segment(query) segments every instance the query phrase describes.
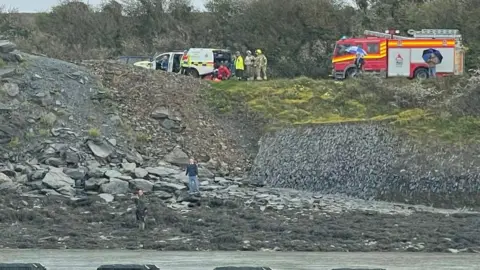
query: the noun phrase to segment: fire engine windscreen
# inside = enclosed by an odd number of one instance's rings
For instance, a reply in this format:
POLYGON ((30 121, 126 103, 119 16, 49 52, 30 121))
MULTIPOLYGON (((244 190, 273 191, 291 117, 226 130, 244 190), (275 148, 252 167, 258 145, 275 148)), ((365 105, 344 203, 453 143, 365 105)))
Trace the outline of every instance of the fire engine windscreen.
POLYGON ((335 47, 334 54, 334 56, 341 56, 351 54, 346 50, 350 47, 354 45, 351 44, 349 44, 343 43, 341 44, 337 43, 335 47))

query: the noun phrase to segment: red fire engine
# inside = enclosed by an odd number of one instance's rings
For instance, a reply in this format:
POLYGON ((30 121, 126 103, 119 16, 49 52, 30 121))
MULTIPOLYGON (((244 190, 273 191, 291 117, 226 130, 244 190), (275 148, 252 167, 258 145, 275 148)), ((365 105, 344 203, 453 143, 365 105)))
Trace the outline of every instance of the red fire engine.
POLYGON ((358 73, 354 63, 356 56, 346 51, 348 47, 355 46, 361 47, 367 54, 364 58, 365 62, 361 72, 378 73, 385 77, 428 78, 428 67, 423 58, 423 51, 429 49, 436 49, 443 55, 443 61, 436 66, 437 76, 454 75, 461 75, 464 71, 464 49, 461 43, 462 38, 458 30, 452 29, 424 29, 420 31, 408 30, 409 37, 392 34, 391 32, 384 33, 366 30, 363 37, 353 38, 343 38, 336 42, 332 63, 333 67, 332 76, 336 79, 342 79, 353 77, 358 73))

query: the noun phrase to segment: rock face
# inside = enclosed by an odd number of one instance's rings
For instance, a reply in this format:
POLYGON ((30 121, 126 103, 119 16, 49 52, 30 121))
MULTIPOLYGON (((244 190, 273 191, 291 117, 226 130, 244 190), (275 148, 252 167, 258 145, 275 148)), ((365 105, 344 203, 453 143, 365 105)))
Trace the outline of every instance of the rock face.
POLYGON ((375 123, 321 125, 287 129, 266 135, 261 141, 259 152, 255 160, 251 175, 251 182, 258 184, 264 184, 275 187, 291 188, 335 194, 339 193, 365 199, 376 199, 401 202, 430 204, 443 207, 476 206, 480 205, 480 198, 476 193, 480 185, 480 161, 468 153, 475 153, 472 148, 467 152, 459 150, 454 147, 434 148, 397 135, 389 126, 375 123))
POLYGON ((16 50, 16 45, 13 43, 7 40, 0 40, 0 59, 7 62, 21 62, 23 59, 22 55, 17 51, 16 50))

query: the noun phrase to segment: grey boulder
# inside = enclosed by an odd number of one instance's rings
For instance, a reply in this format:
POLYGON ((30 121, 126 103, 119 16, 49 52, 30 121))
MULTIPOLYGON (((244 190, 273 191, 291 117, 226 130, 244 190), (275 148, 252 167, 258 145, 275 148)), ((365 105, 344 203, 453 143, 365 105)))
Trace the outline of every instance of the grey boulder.
POLYGON ((138 189, 140 189, 144 191, 145 192, 150 192, 153 190, 154 184, 151 182, 147 180, 141 179, 135 179, 128 182, 130 183, 130 187, 135 190, 138 189))
POLYGON ((102 184, 100 187, 100 191, 103 193, 112 194, 125 194, 129 192, 129 183, 126 181, 121 180, 112 178, 114 179, 110 179, 109 183, 102 184))

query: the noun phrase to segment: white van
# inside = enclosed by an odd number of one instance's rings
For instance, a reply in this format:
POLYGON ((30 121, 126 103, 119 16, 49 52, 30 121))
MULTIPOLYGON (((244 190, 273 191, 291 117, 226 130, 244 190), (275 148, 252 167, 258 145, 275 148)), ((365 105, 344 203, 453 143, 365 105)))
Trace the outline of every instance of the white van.
POLYGON ((199 48, 192 48, 188 50, 188 54, 190 57, 190 65, 187 70, 186 74, 194 77, 202 77, 209 74, 213 73, 214 69, 218 67, 222 62, 228 65, 232 64, 232 54, 229 50, 223 49, 199 48))
MULTIPOLYGON (((221 63, 225 63, 228 65, 232 65, 232 54, 229 50, 223 49, 199 48, 192 48, 187 51, 190 58, 190 64, 185 74, 195 77, 202 77, 213 73, 214 69, 218 67, 221 63)), ((183 51, 175 51, 173 52, 169 52, 158 54, 153 58, 153 61, 143 61, 137 62, 133 65, 149 69, 161 70, 160 62, 164 56, 168 56, 168 67, 166 71, 178 73, 180 70, 183 53, 183 51)))

